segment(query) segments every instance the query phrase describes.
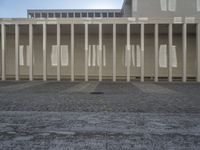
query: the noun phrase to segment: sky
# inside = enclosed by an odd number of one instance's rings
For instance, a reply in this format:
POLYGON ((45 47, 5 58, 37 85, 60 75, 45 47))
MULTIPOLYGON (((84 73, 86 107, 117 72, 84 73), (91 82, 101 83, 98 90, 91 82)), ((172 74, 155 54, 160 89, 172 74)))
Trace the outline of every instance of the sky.
POLYGON ((121 9, 123 2, 123 0, 0 0, 0 18, 23 18, 27 16, 26 11, 27 13, 27 9, 121 9))

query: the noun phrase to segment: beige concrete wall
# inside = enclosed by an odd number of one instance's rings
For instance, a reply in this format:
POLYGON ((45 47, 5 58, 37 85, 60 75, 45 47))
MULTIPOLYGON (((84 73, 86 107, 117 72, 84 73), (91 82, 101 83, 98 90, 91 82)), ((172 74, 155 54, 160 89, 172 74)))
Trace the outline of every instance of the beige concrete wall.
MULTIPOLYGON (((2 71, 2 60, 1 62, 2 58, 2 55, 1 50, 2 46, 1 39, 1 33, 0 35, 0 77, 1 79, 2 71)), ((1 31, 1 26, 0 29, 1 31)))
MULTIPOLYGON (((84 76, 85 72, 84 71, 85 60, 84 55, 84 34, 76 34, 75 37, 75 80, 80 76, 84 76)), ((149 77, 154 76, 154 34, 145 34, 145 77, 149 77)), ((7 77, 15 75, 15 50, 14 43, 15 41, 14 34, 8 34, 6 42, 6 73, 7 77)), ((195 35, 190 34, 192 35, 188 35, 188 51, 187 56, 188 60, 187 65, 187 77, 196 77, 196 39, 195 35)), ((42 35, 34 35, 34 50, 35 62, 33 67, 34 73, 34 77, 38 77, 42 78, 43 71, 42 62, 42 35)), ((113 57, 112 52, 113 52, 112 39, 112 34, 103 34, 103 44, 105 44, 107 49, 106 60, 107 58, 107 66, 103 68, 103 76, 107 77, 112 78, 112 61, 113 57)), ((125 47, 126 43, 126 34, 117 34, 117 76, 126 76, 126 68, 122 64, 123 51, 125 47)), ((182 77, 182 34, 177 34, 173 36, 173 44, 177 46, 178 68, 173 68, 173 77, 182 77)), ((56 67, 52 67, 50 63, 51 46, 56 44, 56 34, 52 34, 47 36, 47 76, 52 77, 56 79, 56 73, 57 75, 56 67)), ((70 66, 68 67, 61 67, 61 75, 65 78, 70 77, 70 66)), ((89 44, 94 44, 98 45, 98 34, 93 34, 89 36, 89 44)), ((70 35, 62 35, 61 40, 61 44, 69 45, 70 50, 70 35)), ((140 35, 136 34, 131 35, 131 44, 140 44, 140 35)), ((98 67, 89 67, 89 76, 96 76, 98 79, 98 67)), ((28 45, 28 34, 24 35, 20 35, 20 44, 24 45, 28 45)), ((159 43, 168 44, 168 35, 164 34, 159 36, 159 43)), ((20 67, 20 76, 28 76, 29 71, 27 66, 23 66, 25 67, 20 67)), ((140 68, 131 67, 131 76, 140 76, 140 68)), ((168 69, 163 69, 159 68, 159 77, 168 77, 168 69)))

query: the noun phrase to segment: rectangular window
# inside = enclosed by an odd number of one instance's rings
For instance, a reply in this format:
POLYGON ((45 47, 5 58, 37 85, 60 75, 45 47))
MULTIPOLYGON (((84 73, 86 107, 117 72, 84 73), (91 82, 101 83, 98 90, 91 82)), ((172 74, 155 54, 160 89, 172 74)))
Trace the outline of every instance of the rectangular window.
POLYGON ((108 18, 107 13, 103 13, 103 18, 107 18, 107 16, 108 18))
POLYGON ((197 0, 197 6, 196 4, 197 8, 197 11, 200 12, 200 0, 197 0))
POLYGON ((95 17, 100 17, 100 13, 95 13, 95 17))
POLYGON ((159 66, 162 68, 167 68, 167 45, 160 45, 159 56, 159 66))
POLYGON ((98 67, 100 64, 100 52, 99 45, 95 46, 97 47, 96 52, 97 64, 98 67))
POLYGON ((58 49, 57 45, 53 45, 52 47, 51 58, 51 65, 53 66, 57 66, 57 65, 58 59, 57 61, 58 57, 58 49))
POLYGON ((167 0, 160 0, 161 8, 162 11, 167 11, 167 0))
POLYGON ((115 13, 115 17, 121 17, 121 14, 119 13, 115 13))
POLYGON ((26 56, 26 62, 27 66, 30 66, 30 60, 31 62, 30 53, 30 48, 28 44, 26 47, 26 54, 27 58, 26 56))
POLYGON ((30 53, 30 47, 28 44, 26 47, 26 54, 27 58, 26 56, 27 61, 26 59, 27 66, 30 66, 31 61, 33 61, 33 66, 35 63, 34 50, 33 48, 32 51, 32 58, 31 60, 30 53))
POLYGON ((92 58, 91 53, 92 53, 91 50, 91 45, 89 45, 88 58, 88 65, 90 68, 91 64, 91 56, 92 58))
POLYGON ((177 60, 176 46, 172 46, 172 67, 177 68, 178 67, 177 60))
POLYGON ((24 47, 25 46, 21 45, 19 47, 19 64, 20 66, 24 66, 24 47))
POLYGON ((168 7, 169 11, 173 11, 172 12, 176 11, 176 0, 169 0, 168 7))
POLYGON ((94 17, 94 13, 88 13, 88 17, 93 18, 94 17))
POLYGON ((36 13, 35 16, 37 18, 41 18, 41 14, 40 13, 36 13))
POLYGON ((61 65, 64 66, 68 66, 69 64, 69 54, 68 45, 61 45, 61 65))
POLYGON ((54 17, 53 13, 49 13, 48 16, 48 18, 53 18, 54 17))
POLYGON ((111 18, 114 17, 114 13, 111 12, 107 15, 111 18))
POLYGON ((127 45, 126 44, 125 49, 124 54, 125 52, 124 58, 124 62, 126 68, 128 64, 127 57, 128 59, 127 46, 127 45))
POLYGON ((73 18, 74 17, 74 13, 69 13, 68 16, 69 18, 73 18))
POLYGON ((105 68, 106 64, 106 47, 107 46, 103 45, 103 65, 105 68))
POLYGON ((87 17, 87 13, 82 13, 82 17, 87 17))
POLYGON ((62 13, 62 18, 67 18, 67 13, 62 13))
POLYGON ((61 14, 59 13, 55 13, 55 17, 58 18, 62 17, 61 16, 61 14))
POLYGON ((132 65, 135 66, 135 46, 133 44, 131 47, 131 51, 132 61, 132 65))
POLYGON ((137 63, 137 67, 141 67, 141 52, 140 45, 137 45, 136 49, 137 47, 136 51, 137 49, 137 61, 136 59, 137 63))
POLYGON ((78 18, 82 17, 81 16, 81 14, 79 13, 75 13, 75 17, 78 18))
POLYGON ((92 56, 92 66, 96 66, 96 45, 92 45, 92 53, 93 51, 92 56))
POLYGON ((42 18, 47 18, 47 13, 42 13, 42 18))

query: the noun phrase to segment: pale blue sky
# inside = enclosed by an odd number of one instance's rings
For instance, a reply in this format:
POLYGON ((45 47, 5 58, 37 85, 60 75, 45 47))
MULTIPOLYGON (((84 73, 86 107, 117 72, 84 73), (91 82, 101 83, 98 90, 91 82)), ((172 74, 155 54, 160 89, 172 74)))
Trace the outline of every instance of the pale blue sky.
POLYGON ((124 0, 0 0, 0 18, 14 18, 26 17, 26 10, 29 9, 120 9, 122 5, 123 1, 124 0))

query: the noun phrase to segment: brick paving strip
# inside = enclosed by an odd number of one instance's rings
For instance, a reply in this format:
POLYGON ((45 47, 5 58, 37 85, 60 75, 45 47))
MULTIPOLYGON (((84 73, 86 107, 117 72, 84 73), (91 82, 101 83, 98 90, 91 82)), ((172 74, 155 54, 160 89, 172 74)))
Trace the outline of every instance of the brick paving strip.
POLYGON ((13 148, 17 150, 22 148, 26 149, 87 149, 99 150, 112 149, 110 150, 134 149, 191 149, 195 150, 200 149, 200 114, 175 114, 159 113, 161 114, 149 113, 117 113, 99 112, 95 113, 85 112, 64 112, 60 113, 56 112, 20 112, 0 111, 0 149, 11 149, 13 148))
POLYGON ((167 94, 177 94, 177 92, 167 88, 161 86, 153 83, 139 83, 133 82, 131 83, 142 91, 142 92, 147 93, 152 93, 167 94))

